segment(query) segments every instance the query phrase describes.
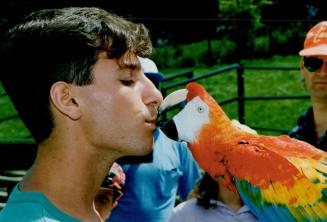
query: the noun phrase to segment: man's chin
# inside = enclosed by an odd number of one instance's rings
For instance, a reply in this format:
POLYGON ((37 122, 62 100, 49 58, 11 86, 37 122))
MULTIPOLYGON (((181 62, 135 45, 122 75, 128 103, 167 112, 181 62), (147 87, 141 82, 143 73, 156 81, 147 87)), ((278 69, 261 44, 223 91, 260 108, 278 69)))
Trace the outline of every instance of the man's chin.
POLYGON ((147 155, 152 152, 153 148, 153 134, 151 134, 151 137, 143 141, 142 142, 144 143, 140 143, 138 147, 135 147, 134 153, 133 156, 142 156, 147 155))
POLYGON ((311 93, 312 96, 317 98, 327 100, 327 85, 325 89, 315 89, 314 92, 311 93))
POLYGON ((139 156, 144 156, 149 154, 152 153, 153 149, 153 139, 151 143, 148 144, 150 145, 145 146, 146 148, 141 151, 143 152, 140 152, 139 156))
POLYGON ((119 159, 118 162, 121 164, 133 164, 148 163, 153 162, 153 151, 152 149, 146 153, 142 154, 143 155, 130 156, 126 156, 119 159))

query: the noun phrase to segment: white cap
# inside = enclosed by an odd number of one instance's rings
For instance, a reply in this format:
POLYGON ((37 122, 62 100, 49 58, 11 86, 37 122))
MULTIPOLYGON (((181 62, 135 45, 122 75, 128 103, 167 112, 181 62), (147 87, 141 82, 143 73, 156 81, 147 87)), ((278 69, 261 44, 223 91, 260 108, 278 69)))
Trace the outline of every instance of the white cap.
POLYGON ((138 57, 141 64, 141 66, 143 70, 144 73, 157 73, 159 72, 157 67, 156 65, 151 59, 147 58, 138 57))
POLYGON ((158 88, 161 81, 163 80, 164 76, 163 74, 159 72, 157 67, 156 65, 151 59, 147 58, 138 57, 139 60, 143 71, 146 76, 152 81, 157 88, 158 88))

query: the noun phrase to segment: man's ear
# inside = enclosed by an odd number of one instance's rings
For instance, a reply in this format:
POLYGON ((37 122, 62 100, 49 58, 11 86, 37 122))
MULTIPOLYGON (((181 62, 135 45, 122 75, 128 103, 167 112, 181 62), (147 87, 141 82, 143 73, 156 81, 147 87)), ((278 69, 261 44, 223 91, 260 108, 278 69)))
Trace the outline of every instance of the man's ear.
POLYGON ((299 63, 300 70, 301 74, 301 81, 303 85, 303 86, 306 90, 305 78, 304 77, 305 73, 304 75, 305 70, 304 65, 304 60, 302 57, 299 63))
POLYGON ((51 88, 50 93, 51 100, 56 109, 73 120, 75 120, 79 119, 81 114, 79 109, 79 105, 74 97, 74 96, 71 89, 72 85, 62 81, 57 81, 59 82, 54 83, 51 88))
POLYGON ((304 62, 303 58, 301 58, 299 64, 299 66, 302 73, 304 69, 304 62))

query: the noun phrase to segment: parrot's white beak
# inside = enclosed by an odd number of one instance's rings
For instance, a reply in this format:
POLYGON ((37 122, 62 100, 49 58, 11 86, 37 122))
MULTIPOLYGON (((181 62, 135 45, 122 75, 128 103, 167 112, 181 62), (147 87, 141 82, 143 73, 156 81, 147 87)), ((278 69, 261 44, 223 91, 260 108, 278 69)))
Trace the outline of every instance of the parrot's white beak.
POLYGON ((164 99, 159 108, 159 114, 160 114, 166 110, 179 104, 186 101, 186 99, 188 91, 187 89, 181 89, 173 92, 164 98, 164 99))
MULTIPOLYGON (((160 116, 163 112, 164 112, 171 108, 178 107, 179 107, 185 103, 187 98, 188 90, 186 89, 181 89, 173 92, 164 98, 164 99, 160 106, 158 111, 160 116)), ((173 140, 179 141, 178 134, 178 132, 175 123, 173 119, 170 120, 163 123, 160 127, 162 131, 166 134, 166 136, 173 140)))

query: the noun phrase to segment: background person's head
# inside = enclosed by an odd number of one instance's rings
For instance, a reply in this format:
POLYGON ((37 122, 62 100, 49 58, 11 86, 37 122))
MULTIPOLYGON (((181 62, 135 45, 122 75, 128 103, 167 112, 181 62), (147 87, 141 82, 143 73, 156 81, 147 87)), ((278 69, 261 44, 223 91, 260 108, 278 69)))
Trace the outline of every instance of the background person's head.
POLYGON ((233 210, 236 212, 244 204, 241 199, 238 193, 235 193, 231 191, 227 188, 222 185, 221 186, 221 181, 217 181, 212 178, 208 173, 204 173, 203 177, 199 180, 195 188, 188 198, 193 198, 194 196, 197 200, 197 204, 202 207, 206 209, 212 208, 213 207, 217 207, 217 201, 220 201, 227 205, 233 210))
POLYGON ((198 205, 202 206, 203 208, 207 209, 211 207, 215 207, 216 206, 216 202, 214 201, 218 199, 219 190, 219 186, 217 182, 207 173, 205 173, 197 185, 195 193, 192 195, 196 196, 198 205))
POLYGON ((114 163, 110 170, 110 171, 103 181, 103 182, 96 196, 94 201, 95 207, 97 210, 102 219, 104 220, 110 216, 110 213, 113 208, 118 205, 118 201, 122 196, 123 194, 122 189, 125 183, 126 176, 121 167, 121 166, 116 163, 114 163))
POLYGON ((158 71, 158 69, 156 65, 153 60, 149 59, 150 58, 145 58, 139 57, 140 63, 143 71, 147 78, 149 78, 151 81, 158 89, 161 82, 164 78, 164 75, 158 71))
POLYGON ((109 59, 117 59, 120 66, 132 66, 138 63, 137 56, 148 56, 152 50, 152 46, 147 30, 143 25, 130 22, 99 8, 66 8, 62 9, 47 9, 34 12, 8 32, 1 43, 1 51, 0 64, 2 69, 0 77, 3 85, 10 98, 25 124, 38 144, 48 138, 54 127, 50 98, 50 90, 54 83, 61 81, 71 84, 80 86, 92 84, 93 79, 92 72, 93 67, 97 60, 100 53, 105 52, 109 59))
POLYGON ((327 21, 324 21, 317 24, 309 30, 306 36, 304 43, 304 47, 299 53, 300 56, 302 56, 300 64, 301 71, 303 75, 305 87, 313 100, 321 100, 319 99, 327 100, 327 21))

